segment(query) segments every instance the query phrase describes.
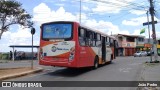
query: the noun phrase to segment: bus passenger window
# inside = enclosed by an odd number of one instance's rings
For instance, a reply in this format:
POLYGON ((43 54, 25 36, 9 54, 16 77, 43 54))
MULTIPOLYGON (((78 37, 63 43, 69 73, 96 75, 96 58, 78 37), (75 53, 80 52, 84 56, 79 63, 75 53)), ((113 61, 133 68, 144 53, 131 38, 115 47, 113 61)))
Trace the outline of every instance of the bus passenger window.
POLYGON ((85 40, 85 46, 89 46, 89 39, 87 37, 85 40))
POLYGON ((106 37, 106 42, 109 42, 109 39, 108 41, 109 37, 106 37))
POLYGON ((83 37, 79 37, 79 42, 81 46, 85 46, 85 41, 83 37))
POLYGON ((96 46, 96 41, 94 39, 92 42, 92 46, 96 47, 94 46, 96 46))
POLYGON ((91 35, 90 31, 87 31, 86 29, 86 38, 90 39, 88 38, 90 38, 90 33, 91 35))
POLYGON ((101 41, 96 41, 96 46, 99 46, 97 47, 101 46, 101 41))
POLYGON ((112 40, 110 37, 110 45, 111 47, 114 46, 113 38, 112 40))
POLYGON ((106 46, 110 46, 110 42, 106 42, 106 46))
POLYGON ((79 31, 79 36, 81 37, 85 37, 85 30, 81 28, 79 31))
POLYGON ((97 33, 94 33, 94 38, 96 41, 97 37, 97 33))
POLYGON ((99 34, 97 34, 97 40, 101 40, 101 35, 99 34))
POLYGON ((79 42, 81 46, 85 46, 85 30, 84 29, 79 27, 78 36, 79 34, 79 42))

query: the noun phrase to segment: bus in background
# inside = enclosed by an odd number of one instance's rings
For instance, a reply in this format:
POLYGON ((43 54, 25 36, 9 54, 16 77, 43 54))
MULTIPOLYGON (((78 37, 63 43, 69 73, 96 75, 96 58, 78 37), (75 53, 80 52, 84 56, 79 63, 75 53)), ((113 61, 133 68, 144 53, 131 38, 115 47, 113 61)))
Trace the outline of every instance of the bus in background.
POLYGON ((88 67, 92 66, 95 68, 96 68, 101 64, 106 64, 107 62, 111 62, 114 58, 115 60, 115 53, 117 42, 115 38, 111 36, 107 35, 95 30, 93 30, 90 28, 83 26, 76 22, 66 21, 57 21, 55 22, 51 22, 42 24, 41 27, 40 43, 39 62, 40 65, 53 66, 68 67, 75 68, 88 67))

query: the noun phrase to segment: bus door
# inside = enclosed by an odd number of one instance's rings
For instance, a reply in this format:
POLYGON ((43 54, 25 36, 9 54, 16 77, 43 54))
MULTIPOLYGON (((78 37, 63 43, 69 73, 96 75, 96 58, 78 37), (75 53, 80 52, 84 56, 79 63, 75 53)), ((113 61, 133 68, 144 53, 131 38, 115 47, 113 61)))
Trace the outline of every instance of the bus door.
POLYGON ((101 49, 102 53, 102 61, 105 62, 106 60, 106 39, 105 41, 106 38, 102 36, 102 51, 101 49))

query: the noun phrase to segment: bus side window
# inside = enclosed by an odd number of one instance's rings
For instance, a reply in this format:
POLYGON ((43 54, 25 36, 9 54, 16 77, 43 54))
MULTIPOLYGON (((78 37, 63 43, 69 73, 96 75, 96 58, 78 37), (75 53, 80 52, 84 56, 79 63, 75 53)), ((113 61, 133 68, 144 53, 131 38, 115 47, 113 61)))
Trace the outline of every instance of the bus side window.
POLYGON ((110 46, 110 43, 108 42, 106 42, 106 46, 110 46))
POLYGON ((113 39, 111 37, 110 39, 110 46, 113 47, 114 45, 113 39))
POLYGON ((109 42, 109 37, 106 37, 106 42, 109 42))
POLYGON ((81 46, 85 46, 85 34, 86 34, 84 29, 80 27, 79 28, 78 32, 79 31, 78 33, 79 37, 79 42, 81 46))
POLYGON ((97 34, 97 39, 98 41, 101 40, 101 35, 99 34, 97 34))
POLYGON ((89 37, 90 35, 89 40, 89 46, 93 46, 94 34, 91 30, 89 34, 90 34, 89 37))
POLYGON ((97 37, 97 33, 94 33, 93 39, 93 43, 95 47, 96 45, 97 37))
POLYGON ((85 46, 89 46, 89 36, 90 38, 89 32, 90 31, 86 30, 86 35, 85 42, 85 46))
POLYGON ((101 45, 101 35, 99 34, 97 34, 96 45, 97 46, 101 45))
POLYGON ((79 28, 79 37, 85 37, 85 30, 83 28, 79 28))

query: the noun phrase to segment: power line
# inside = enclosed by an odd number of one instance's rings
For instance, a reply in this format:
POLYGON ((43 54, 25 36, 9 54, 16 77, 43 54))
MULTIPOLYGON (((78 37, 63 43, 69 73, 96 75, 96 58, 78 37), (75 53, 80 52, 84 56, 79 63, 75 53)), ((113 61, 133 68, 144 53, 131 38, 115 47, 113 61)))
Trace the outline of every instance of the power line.
MULTIPOLYGON (((142 8, 146 8, 146 6, 136 3, 125 1, 127 0, 118 0, 118 1, 131 5, 136 6, 142 8)), ((140 3, 141 3, 141 2, 140 1, 140 3)), ((149 6, 148 5, 148 7, 149 7, 149 6)))
POLYGON ((129 14, 131 13, 129 12, 128 12, 124 14, 119 16, 120 17, 115 18, 111 20, 113 22, 123 18, 124 17, 129 14))
MULTIPOLYGON (((107 4, 113 7, 117 7, 117 8, 123 8, 123 10, 120 10, 120 11, 129 11, 129 10, 143 10, 144 11, 144 10, 146 11, 145 8, 147 8, 148 6, 144 6, 144 5, 140 6, 139 4, 136 3, 127 2, 128 1, 124 2, 124 1, 121 2, 120 0, 118 0, 120 3, 114 3, 109 1, 90 0, 94 2, 100 2, 105 4, 107 4), (124 4, 120 4, 120 3, 124 3, 124 4), (137 4, 136 6, 135 4, 137 4), (125 4, 125 5, 124 4, 125 4)), ((123 17, 131 13, 131 12, 128 12, 113 19, 112 19, 112 21, 117 21, 118 19, 121 19, 123 17)), ((82 2, 87 2, 88 3, 88 1, 82 1, 82 2)), ((95 13, 93 12, 93 13, 95 13)), ((107 17, 105 16, 105 17, 107 17)), ((110 17, 110 16, 109 17, 110 17)))
POLYGON ((100 2, 106 4, 115 5, 116 6, 120 6, 120 7, 125 9, 126 8, 130 8, 137 10, 143 10, 148 7, 136 6, 138 5, 134 6, 136 5, 133 5, 133 3, 131 4, 124 2, 126 3, 122 2, 120 2, 125 4, 127 5, 123 5, 116 3, 115 3, 108 1, 104 1, 94 0, 90 0, 93 1, 100 2), (131 7, 131 6, 132 6, 133 7, 131 7))

